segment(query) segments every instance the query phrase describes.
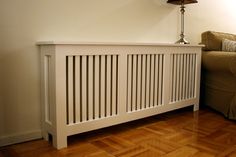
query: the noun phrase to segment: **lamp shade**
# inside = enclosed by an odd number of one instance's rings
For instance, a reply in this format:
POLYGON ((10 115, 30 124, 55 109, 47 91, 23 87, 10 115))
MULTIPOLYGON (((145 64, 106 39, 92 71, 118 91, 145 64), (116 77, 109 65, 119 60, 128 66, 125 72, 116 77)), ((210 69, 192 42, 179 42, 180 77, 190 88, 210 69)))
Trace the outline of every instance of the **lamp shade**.
POLYGON ((168 0, 167 3, 175 4, 176 5, 189 4, 194 3, 198 3, 198 1, 196 0, 168 0))

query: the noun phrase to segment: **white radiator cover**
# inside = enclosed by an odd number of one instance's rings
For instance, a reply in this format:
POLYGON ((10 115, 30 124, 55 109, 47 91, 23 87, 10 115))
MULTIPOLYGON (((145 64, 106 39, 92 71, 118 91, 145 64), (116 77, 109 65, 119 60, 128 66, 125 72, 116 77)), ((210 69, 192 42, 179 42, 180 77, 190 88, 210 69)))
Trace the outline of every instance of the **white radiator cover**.
POLYGON ((194 111, 198 110, 199 106, 200 73, 201 61, 201 45, 154 44, 150 43, 72 43, 61 42, 39 42, 41 57, 42 113, 42 124, 43 136, 47 141, 49 132, 53 138, 53 144, 58 150, 67 146, 67 136, 80 133, 105 127, 125 122, 150 116, 180 108, 192 105, 194 106, 194 111))

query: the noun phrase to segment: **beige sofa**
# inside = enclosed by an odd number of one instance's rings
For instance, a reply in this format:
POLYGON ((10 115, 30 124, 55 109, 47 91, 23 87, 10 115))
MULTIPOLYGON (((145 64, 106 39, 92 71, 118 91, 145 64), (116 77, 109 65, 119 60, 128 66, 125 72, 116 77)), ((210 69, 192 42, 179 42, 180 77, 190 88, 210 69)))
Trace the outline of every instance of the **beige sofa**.
POLYGON ((208 31, 203 33, 202 34, 202 44, 206 45, 203 50, 202 57, 202 78, 201 82, 202 84, 201 89, 202 87, 201 94, 201 102, 210 107, 224 114, 225 117, 236 120, 236 52, 226 52, 222 51, 222 39, 236 40, 236 35, 224 33, 208 31))

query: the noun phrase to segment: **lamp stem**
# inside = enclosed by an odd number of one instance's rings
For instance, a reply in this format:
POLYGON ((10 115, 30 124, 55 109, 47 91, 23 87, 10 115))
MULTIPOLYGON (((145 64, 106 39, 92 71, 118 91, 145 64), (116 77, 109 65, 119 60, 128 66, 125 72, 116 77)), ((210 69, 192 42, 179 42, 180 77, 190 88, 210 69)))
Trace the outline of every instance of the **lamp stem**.
POLYGON ((179 40, 175 43, 180 44, 189 44, 189 42, 185 39, 184 30, 184 18, 185 8, 184 3, 182 3, 180 8, 181 16, 181 29, 180 40, 179 40))
POLYGON ((182 2, 181 8, 180 12, 181 10, 181 36, 180 34, 181 38, 184 37, 184 17, 185 7, 183 3, 182 2))

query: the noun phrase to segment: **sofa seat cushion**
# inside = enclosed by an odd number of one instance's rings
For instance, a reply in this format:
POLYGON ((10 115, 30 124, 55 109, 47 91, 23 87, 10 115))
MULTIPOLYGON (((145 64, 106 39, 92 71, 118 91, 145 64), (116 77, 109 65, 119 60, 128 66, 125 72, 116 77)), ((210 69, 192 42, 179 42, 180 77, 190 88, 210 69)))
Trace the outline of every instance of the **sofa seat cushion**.
POLYGON ((236 53, 221 51, 203 51, 202 56, 202 63, 203 69, 205 69, 209 71, 219 71, 228 72, 232 74, 236 77, 236 53))

